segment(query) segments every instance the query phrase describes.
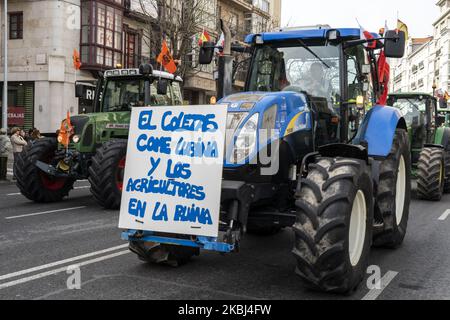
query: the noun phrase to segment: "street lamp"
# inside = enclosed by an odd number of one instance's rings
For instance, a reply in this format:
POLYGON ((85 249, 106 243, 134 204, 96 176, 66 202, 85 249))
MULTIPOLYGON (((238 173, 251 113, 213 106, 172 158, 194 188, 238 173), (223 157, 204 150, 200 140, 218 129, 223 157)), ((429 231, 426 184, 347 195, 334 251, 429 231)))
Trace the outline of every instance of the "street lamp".
POLYGON ((4 73, 3 92, 2 113, 2 127, 7 129, 8 117, 8 60, 8 11, 7 0, 4 0, 4 56, 3 54, 4 62, 4 73))

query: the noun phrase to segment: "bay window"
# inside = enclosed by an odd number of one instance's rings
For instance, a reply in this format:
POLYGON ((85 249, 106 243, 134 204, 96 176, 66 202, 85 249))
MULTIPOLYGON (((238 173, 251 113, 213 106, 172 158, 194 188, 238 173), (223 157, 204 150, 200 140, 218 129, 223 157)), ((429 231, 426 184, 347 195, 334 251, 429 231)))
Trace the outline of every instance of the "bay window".
POLYGON ((123 0, 83 0, 81 8, 81 57, 83 68, 90 69, 107 69, 116 67, 117 64, 122 64, 123 48, 122 38, 123 14, 123 0))

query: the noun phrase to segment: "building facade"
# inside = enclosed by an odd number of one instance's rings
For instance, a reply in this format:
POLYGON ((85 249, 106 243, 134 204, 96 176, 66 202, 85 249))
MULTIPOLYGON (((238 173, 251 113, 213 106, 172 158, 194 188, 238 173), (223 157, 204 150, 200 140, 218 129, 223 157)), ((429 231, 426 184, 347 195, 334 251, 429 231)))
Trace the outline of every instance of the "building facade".
POLYGON ((395 59, 391 60, 391 92, 417 92, 432 93, 432 90, 434 78, 434 65, 431 59, 434 50, 433 37, 426 38, 413 38, 409 40, 405 56, 403 59, 395 59))
POLYGON ((440 97, 446 92, 450 92, 450 34, 449 30, 450 24, 450 0, 440 0, 435 4, 440 7, 440 15, 437 20, 433 23, 434 31, 434 35, 426 38, 413 38, 409 40, 407 51, 404 59, 391 60, 391 92, 416 92, 433 93, 433 87, 436 87, 435 91, 440 97))
MULTIPOLYGON (((3 21, 3 2, 0 8, 2 31, 6 24, 9 32, 8 40, 2 38, 1 47, 8 41, 8 125, 26 128, 36 127, 43 132, 55 132, 68 111, 72 114, 77 114, 83 111, 91 111, 93 99, 92 91, 83 98, 75 98, 75 82, 93 83, 101 76, 101 72, 119 65, 125 68, 137 67, 144 62, 155 63, 155 58, 159 50, 151 41, 153 29, 158 28, 158 11, 153 0, 8 0, 8 21, 3 21), (75 49, 80 53, 82 65, 80 70, 75 70, 72 55, 75 49)), ((279 24, 281 0, 207 0, 202 29, 208 30, 214 39, 218 39, 217 24, 219 17, 228 18, 238 39, 243 39, 245 33, 266 31, 276 20, 279 24), (277 14, 274 19, 271 14, 277 14)), ((191 61, 193 70, 185 75, 184 90, 186 103, 199 104, 208 103, 211 96, 215 95, 214 66, 198 66, 192 54, 191 61)), ((3 81, 3 55, 0 70, 0 81, 3 81)), ((198 46, 193 39, 192 47, 198 46)))

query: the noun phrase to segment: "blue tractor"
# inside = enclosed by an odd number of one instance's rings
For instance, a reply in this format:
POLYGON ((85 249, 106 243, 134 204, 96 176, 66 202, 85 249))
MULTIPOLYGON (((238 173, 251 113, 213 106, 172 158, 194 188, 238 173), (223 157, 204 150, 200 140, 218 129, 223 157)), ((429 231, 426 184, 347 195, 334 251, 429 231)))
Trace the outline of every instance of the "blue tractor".
MULTIPOLYGON (((403 57, 405 46, 405 34, 400 31, 387 31, 384 35, 374 34, 361 38, 361 29, 343 29, 320 28, 309 30, 301 29, 249 35, 245 47, 231 46, 228 27, 222 26, 227 39, 219 63, 218 93, 222 96, 219 103, 228 105, 227 136, 223 175, 220 223, 220 237, 216 239, 130 230, 123 233, 123 239, 130 241, 130 248, 142 260, 153 263, 163 263, 175 266, 185 263, 202 249, 225 253, 237 251, 244 233, 271 234, 290 226, 294 232, 293 255, 297 262, 296 272, 309 288, 326 292, 351 293, 364 278, 372 245, 397 249, 402 244, 407 228, 410 200, 410 176, 411 168, 408 136, 406 123, 397 109, 382 104, 387 96, 386 59, 403 57), (233 60, 232 50, 248 52, 252 56, 244 93, 230 94, 233 81, 233 60), (361 111, 368 105, 372 106, 367 114, 361 111)), ((205 43, 201 51, 200 63, 211 63, 215 44, 205 43)))

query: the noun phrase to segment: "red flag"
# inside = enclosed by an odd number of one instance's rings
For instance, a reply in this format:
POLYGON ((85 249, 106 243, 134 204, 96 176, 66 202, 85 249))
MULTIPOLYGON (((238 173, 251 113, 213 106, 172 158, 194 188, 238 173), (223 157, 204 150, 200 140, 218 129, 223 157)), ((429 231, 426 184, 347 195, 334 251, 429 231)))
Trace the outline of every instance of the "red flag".
MULTIPOLYGON (((368 31, 366 30, 360 25, 360 34, 361 39, 371 40, 373 39, 375 40, 374 36, 368 31)), ((377 45, 376 42, 377 41, 371 41, 366 44, 364 44, 364 46, 371 49, 375 49, 377 45)))
POLYGON ((381 105, 383 106, 387 104, 388 95, 389 91, 390 69, 390 67, 388 63, 385 55, 384 50, 382 50, 378 59, 378 76, 381 86, 381 94, 377 102, 377 104, 381 105))
POLYGON ((81 63, 80 55, 78 51, 75 49, 74 48, 73 55, 73 65, 76 70, 80 70, 82 64, 81 63))
POLYGON ((168 72, 173 74, 177 71, 177 67, 175 61, 172 56, 167 45, 167 43, 164 39, 162 46, 161 52, 157 59, 157 62, 163 66, 168 72))

